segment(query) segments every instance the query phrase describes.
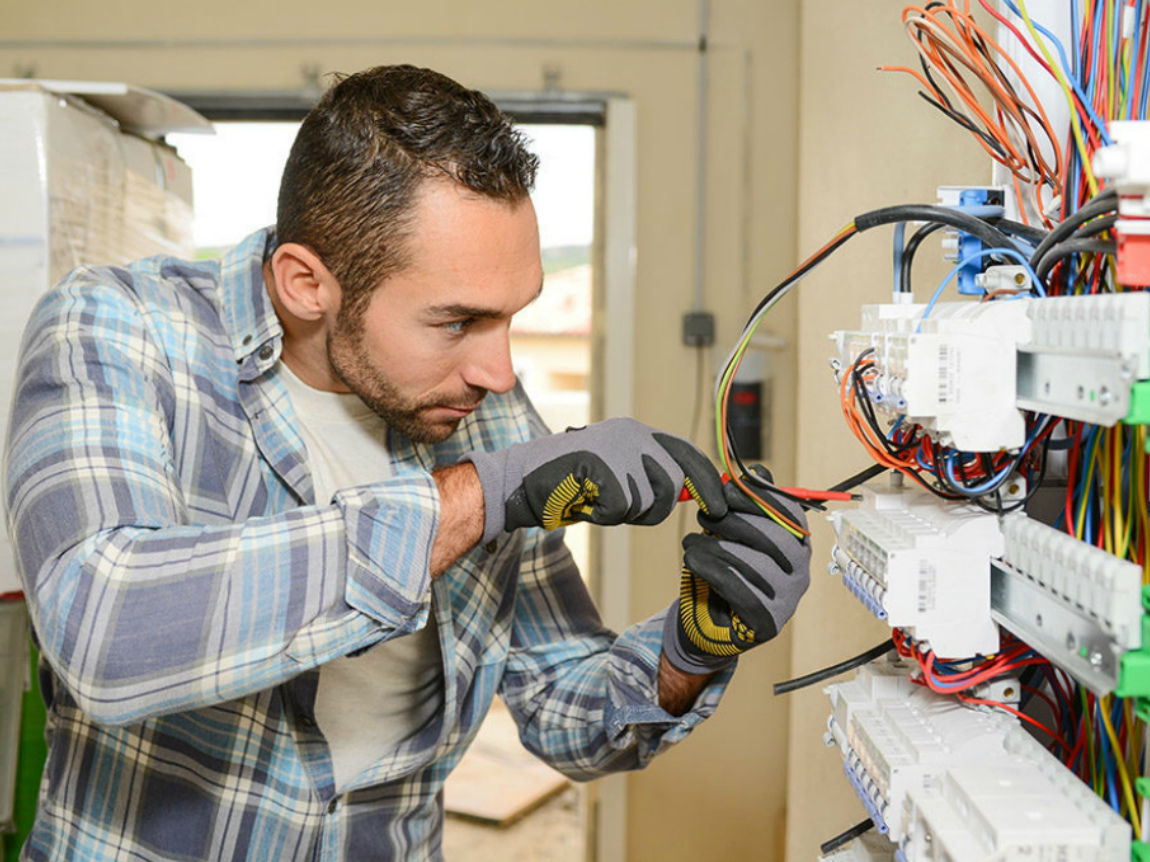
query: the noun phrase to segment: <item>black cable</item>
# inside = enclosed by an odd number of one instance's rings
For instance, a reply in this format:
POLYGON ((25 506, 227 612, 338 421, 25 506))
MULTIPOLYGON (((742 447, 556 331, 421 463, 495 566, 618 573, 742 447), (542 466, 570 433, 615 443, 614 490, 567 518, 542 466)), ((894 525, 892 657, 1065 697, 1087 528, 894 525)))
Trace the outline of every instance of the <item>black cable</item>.
POLYGON ((914 257, 923 240, 932 233, 943 227, 940 222, 933 222, 920 226, 906 244, 901 257, 899 277, 899 293, 912 293, 910 282, 911 270, 914 257))
MULTIPOLYGON (((860 214, 852 222, 853 230, 848 230, 768 292, 753 309, 748 319, 747 326, 751 324, 761 311, 787 292, 796 283, 857 233, 882 225, 908 221, 937 222, 957 228, 975 236, 991 247, 1017 248, 1009 237, 983 220, 950 207, 917 204, 886 207, 860 214)), ((743 467, 729 427, 724 427, 725 444, 738 464, 743 467)), ((913 471, 912 476, 921 484, 928 487, 913 471)))
POLYGON ((1114 254, 1116 250, 1116 243, 1112 240, 1085 239, 1071 238, 1049 247, 1035 267, 1035 272, 1041 281, 1045 283, 1050 272, 1059 261, 1075 254, 1101 255, 1114 254))
POLYGON ((1004 232, 1011 235, 1020 237, 1037 245, 1044 239, 1048 232, 1047 231, 1007 219, 991 220, 995 227, 1004 232))
POLYGON ((820 845, 820 854, 825 855, 852 840, 864 834, 872 828, 874 824, 872 820, 868 819, 851 827, 843 832, 820 845))
POLYGON ((847 478, 827 489, 828 491, 837 492, 848 491, 886 472, 889 468, 880 464, 874 464, 847 478))
POLYGON ((1094 219, 1082 227, 1074 234, 1075 238, 1084 238, 1093 236, 1115 227, 1118 217, 1116 213, 1112 215, 1104 216, 1094 219))
POLYGON ((829 667, 789 680, 774 684, 773 689, 773 695, 784 694, 829 679, 865 664, 885 654, 894 648, 894 642, 890 638, 864 652, 829 667))
POLYGON ((826 247, 822 252, 794 272, 785 280, 774 287, 756 306, 748 317, 748 324, 756 317, 759 312, 777 296, 785 292, 798 281, 827 258, 856 234, 857 230, 846 234, 826 247))
POLYGON ((1107 189, 1094 197, 1078 210, 1052 229, 1034 251, 1030 260, 1032 266, 1037 268, 1037 264, 1051 247, 1069 237, 1080 227, 1091 219, 1117 209, 1117 192, 1112 189, 1107 189))
POLYGON ((1002 247, 1017 249, 1015 245, 1006 234, 991 225, 987 221, 953 208, 933 205, 912 204, 886 207, 867 212, 855 217, 854 223, 859 232, 865 231, 877 226, 904 221, 938 222, 960 229, 977 237, 991 248, 1002 247))

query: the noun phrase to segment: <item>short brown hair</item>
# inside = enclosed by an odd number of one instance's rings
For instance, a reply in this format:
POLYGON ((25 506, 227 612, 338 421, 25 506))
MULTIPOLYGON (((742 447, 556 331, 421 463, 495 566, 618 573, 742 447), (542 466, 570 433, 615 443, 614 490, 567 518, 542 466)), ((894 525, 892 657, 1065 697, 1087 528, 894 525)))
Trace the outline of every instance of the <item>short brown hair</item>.
POLYGON ((295 140, 282 177, 277 210, 277 243, 300 243, 315 252, 341 284, 345 312, 355 314, 384 279, 403 268, 413 200, 422 180, 442 175, 481 195, 512 203, 527 197, 533 185, 539 159, 527 150, 525 138, 486 96, 432 70, 405 65, 375 67, 337 80, 305 118, 295 140))

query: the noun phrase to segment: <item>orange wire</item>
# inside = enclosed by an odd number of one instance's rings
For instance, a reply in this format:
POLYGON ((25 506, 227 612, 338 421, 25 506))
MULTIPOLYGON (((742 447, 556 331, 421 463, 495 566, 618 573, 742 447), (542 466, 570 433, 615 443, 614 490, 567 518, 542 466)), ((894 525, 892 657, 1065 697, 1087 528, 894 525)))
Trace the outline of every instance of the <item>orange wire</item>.
MULTIPOLYGON (((1062 149, 1043 107, 1026 78, 1009 54, 973 20, 968 0, 960 11, 952 2, 929 9, 910 5, 903 10, 902 20, 922 61, 937 72, 957 99, 981 126, 981 130, 1001 149, 1001 153, 979 134, 975 138, 991 157, 1012 171, 1016 192, 1021 200, 1020 179, 1033 186, 1036 208, 1045 223, 1040 188, 1047 183, 1057 189, 1063 169, 1062 149), (994 103, 995 119, 985 110, 964 76, 963 69, 968 70, 986 89, 994 103), (999 64, 998 59, 1005 60, 1028 94, 1030 105, 1020 98, 999 64), (1042 147, 1034 131, 1036 126, 1046 138, 1055 158, 1052 166, 1042 154, 1042 147), (1015 139, 1025 146, 1016 146, 1015 139)), ((914 77, 939 104, 953 104, 934 82, 916 70, 905 66, 882 66, 881 70, 903 72, 914 77)))

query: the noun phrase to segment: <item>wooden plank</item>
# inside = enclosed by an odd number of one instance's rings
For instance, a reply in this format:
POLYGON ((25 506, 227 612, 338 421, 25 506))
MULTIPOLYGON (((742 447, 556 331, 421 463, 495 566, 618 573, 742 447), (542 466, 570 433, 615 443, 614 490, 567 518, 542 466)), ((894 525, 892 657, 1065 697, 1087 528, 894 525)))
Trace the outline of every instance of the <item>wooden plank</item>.
POLYGON ((527 752, 519 741, 516 726, 508 711, 501 701, 496 700, 484 721, 475 740, 455 770, 449 775, 444 788, 446 813, 501 827, 512 824, 568 786, 569 780, 527 752))

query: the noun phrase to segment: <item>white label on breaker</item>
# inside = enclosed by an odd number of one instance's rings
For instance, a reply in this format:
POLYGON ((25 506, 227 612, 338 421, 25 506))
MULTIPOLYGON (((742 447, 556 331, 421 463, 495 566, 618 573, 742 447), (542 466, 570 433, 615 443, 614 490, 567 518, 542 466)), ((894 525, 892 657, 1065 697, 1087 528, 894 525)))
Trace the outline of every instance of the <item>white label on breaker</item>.
POLYGON ((938 347, 938 385, 937 394, 939 404, 953 404, 959 401, 960 362, 961 352, 944 342, 938 347))

